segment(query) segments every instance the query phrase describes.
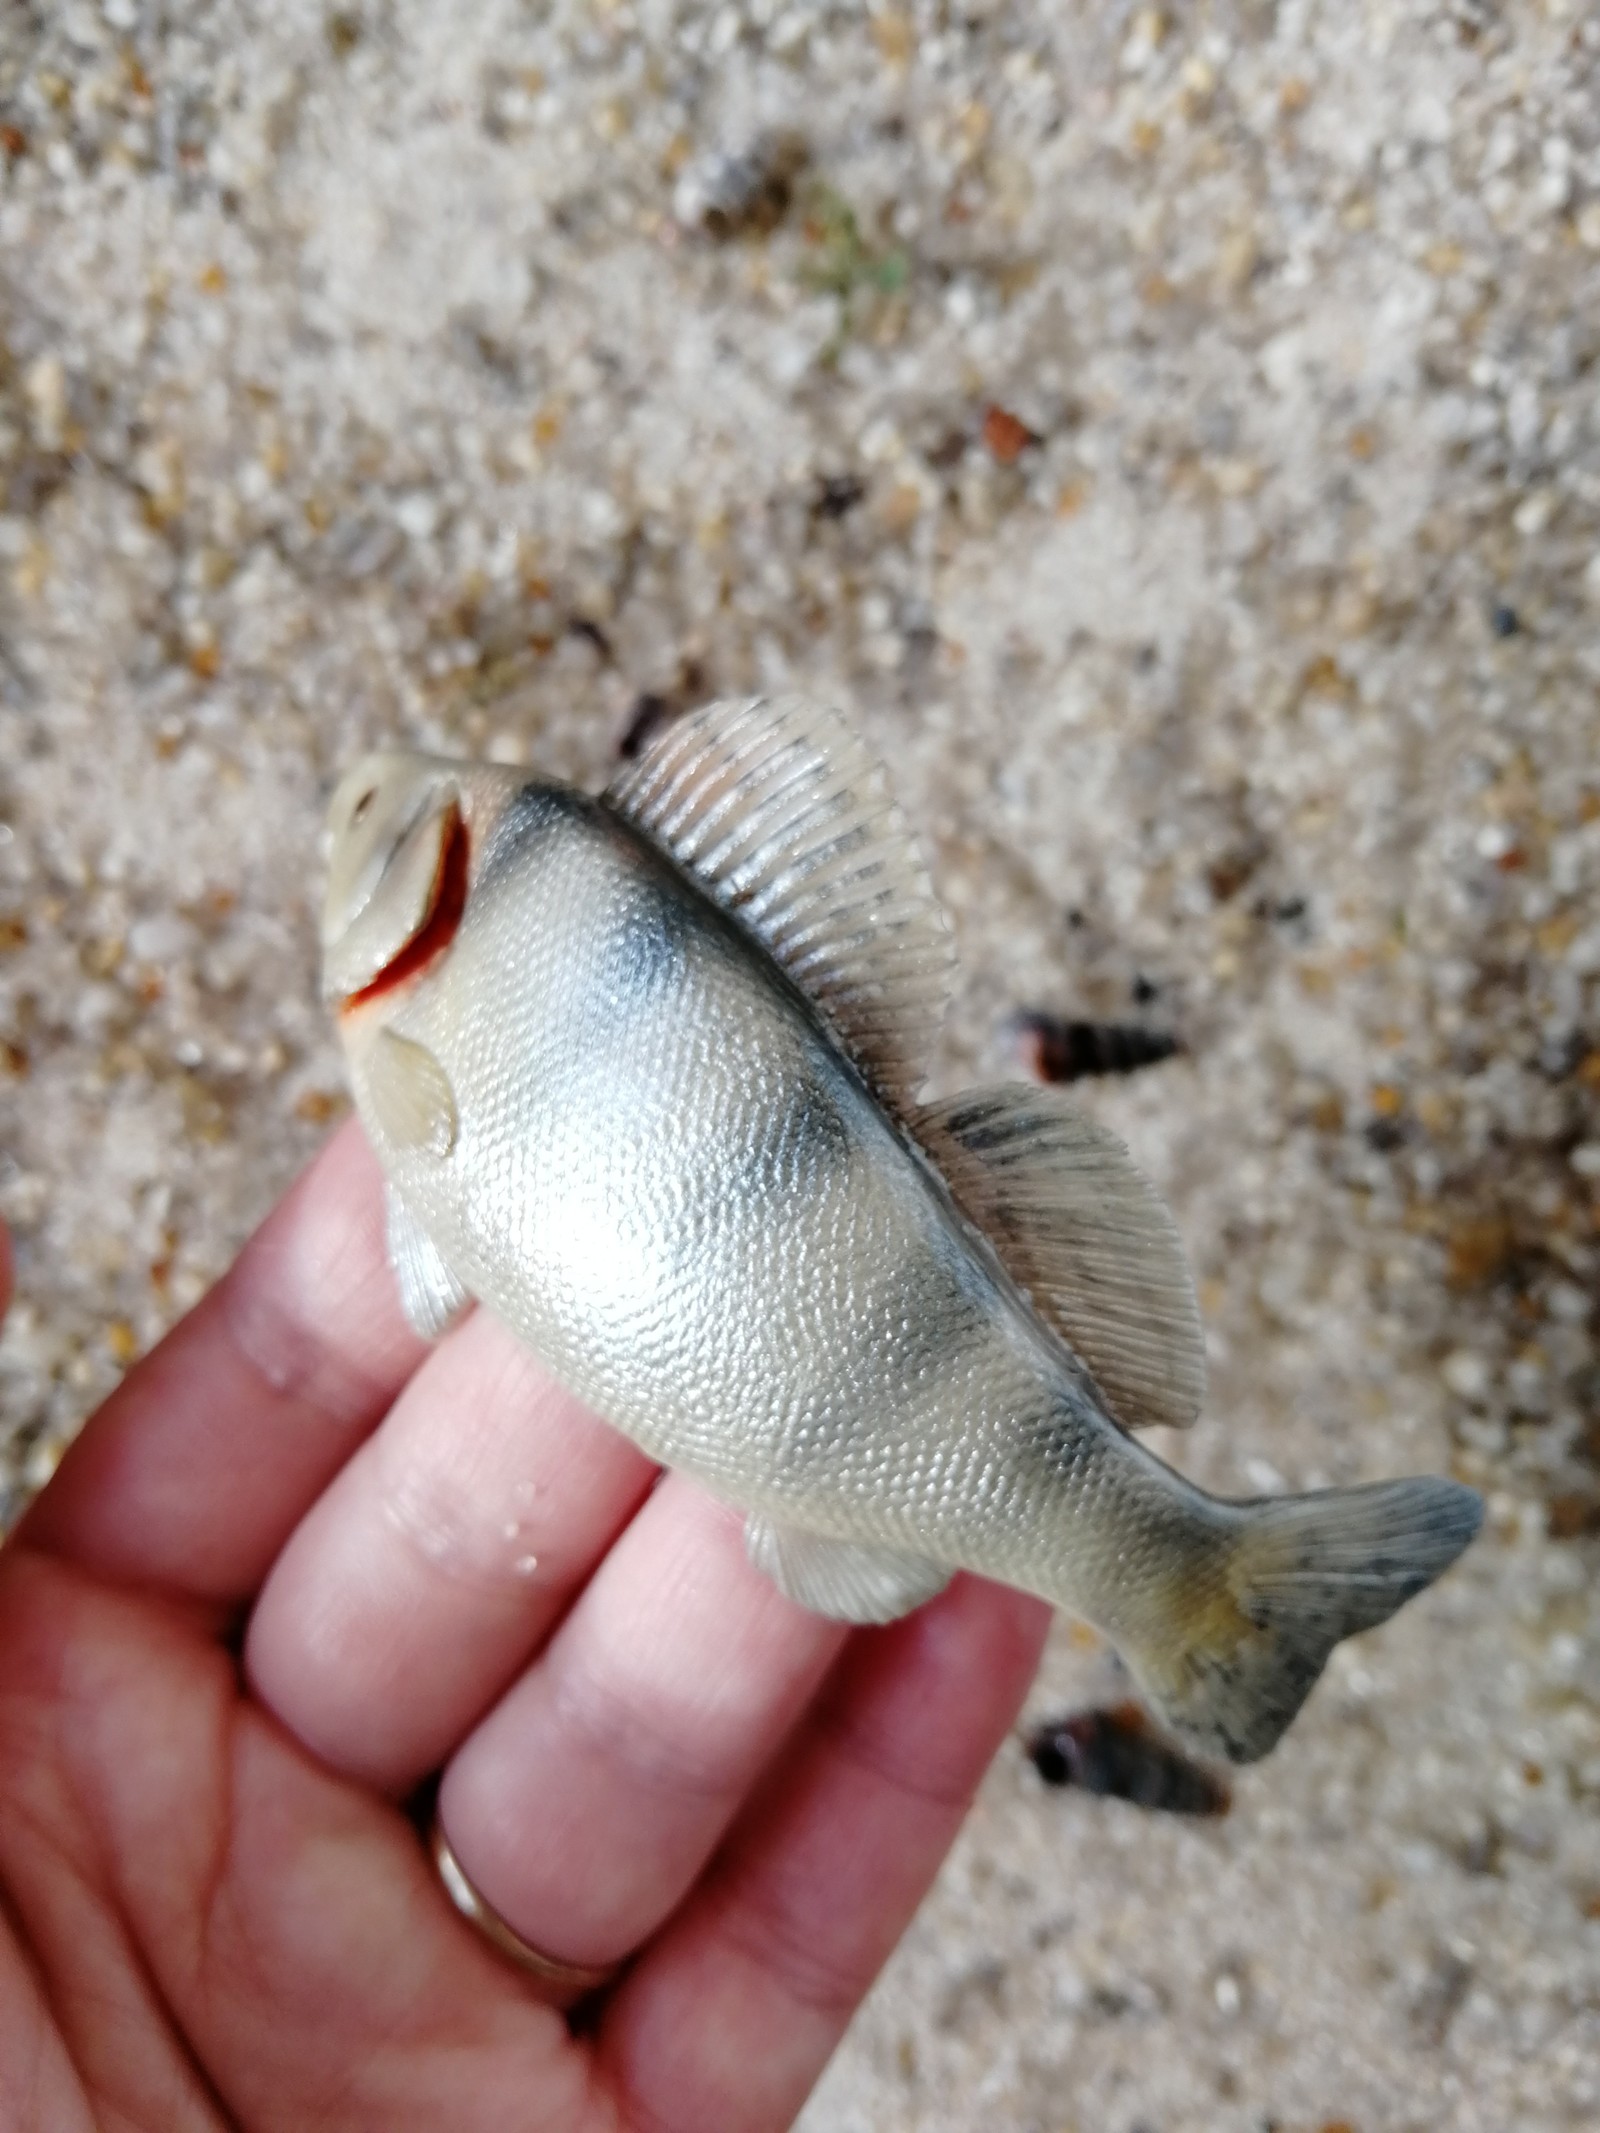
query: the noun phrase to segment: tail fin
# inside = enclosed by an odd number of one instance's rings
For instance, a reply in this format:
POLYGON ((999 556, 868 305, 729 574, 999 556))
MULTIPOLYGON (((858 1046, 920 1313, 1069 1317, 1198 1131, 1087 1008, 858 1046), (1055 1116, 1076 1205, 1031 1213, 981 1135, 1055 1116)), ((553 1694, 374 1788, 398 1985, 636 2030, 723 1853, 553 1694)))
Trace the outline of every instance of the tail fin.
POLYGON ((1464 1549, 1481 1526, 1482 1501, 1475 1491, 1446 1479, 1416 1478, 1242 1504, 1224 1565, 1225 1596, 1199 1610, 1188 1639, 1173 1653, 1134 1654, 1136 1671, 1161 1716, 1201 1750, 1240 1762, 1253 1761, 1272 1749, 1314 1684, 1336 1642, 1383 1621, 1436 1578, 1464 1549))

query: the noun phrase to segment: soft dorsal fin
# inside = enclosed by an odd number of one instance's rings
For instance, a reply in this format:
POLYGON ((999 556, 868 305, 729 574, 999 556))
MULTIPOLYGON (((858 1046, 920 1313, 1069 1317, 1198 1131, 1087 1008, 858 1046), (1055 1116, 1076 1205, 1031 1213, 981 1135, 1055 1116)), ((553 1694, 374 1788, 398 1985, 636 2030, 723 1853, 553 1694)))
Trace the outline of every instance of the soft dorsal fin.
POLYGON ((904 818, 890 796, 882 767, 835 709, 792 697, 712 704, 673 724, 613 780, 605 798, 662 846, 725 908, 749 927, 824 1015, 838 1038, 886 1097, 904 1102, 919 1088, 950 990, 954 955, 946 923, 904 818))
POLYGON ((1188 1426, 1199 1409, 1206 1387, 1203 1335, 1191 1273, 1170 1214, 1120 1141, 1053 1091, 1013 1083, 965 1092, 915 1112, 910 1129, 940 1166, 962 1210, 988 1238, 1006 1269, 1088 1368, 1116 1420, 1125 1427, 1188 1426))

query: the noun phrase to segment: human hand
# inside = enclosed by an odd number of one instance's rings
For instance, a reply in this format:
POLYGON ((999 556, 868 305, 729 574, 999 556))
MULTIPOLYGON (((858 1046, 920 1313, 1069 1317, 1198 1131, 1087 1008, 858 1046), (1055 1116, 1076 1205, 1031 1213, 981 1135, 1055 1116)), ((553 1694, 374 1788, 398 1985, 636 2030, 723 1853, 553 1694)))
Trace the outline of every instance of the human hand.
POLYGON ((109 2122, 132 2128, 540 2128, 542 2133, 763 2133, 789 2124, 934 1873, 1031 1678, 1047 1617, 1039 1603, 969 1577, 889 1629, 850 1632, 797 1609, 746 1564, 738 1516, 645 1458, 566 1395, 487 1313, 473 1314, 430 1353, 405 1329, 384 1257, 379 1174, 354 1127, 341 1132, 212 1292, 104 1405, 0 1556, 0 2126, 55 2132, 109 2122), (557 1991, 515 1969, 451 1908, 404 1802, 440 1770, 440 1818, 463 1868, 516 1933, 563 1964, 622 1967, 574 2032, 557 1991))

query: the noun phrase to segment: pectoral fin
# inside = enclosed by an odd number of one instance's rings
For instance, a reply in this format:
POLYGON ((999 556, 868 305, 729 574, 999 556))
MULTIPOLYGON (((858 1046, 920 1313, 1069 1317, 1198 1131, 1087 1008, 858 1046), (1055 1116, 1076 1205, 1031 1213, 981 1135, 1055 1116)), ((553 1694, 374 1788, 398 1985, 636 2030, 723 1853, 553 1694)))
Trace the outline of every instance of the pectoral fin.
POLYGON ((795 1602, 823 1616, 858 1624, 883 1623, 904 1615, 939 1592, 951 1578, 949 1569, 921 1558, 824 1538, 751 1515, 745 1523, 746 1548, 751 1562, 795 1602))
POLYGON ((372 1116, 383 1133, 400 1149, 423 1151, 443 1158, 454 1146, 458 1124, 454 1094, 444 1067, 428 1048, 385 1028, 375 1038, 360 1070, 372 1116))
POLYGON ((388 1252, 406 1319, 423 1339, 437 1339, 469 1300, 467 1291, 452 1273, 420 1225, 390 1185, 386 1197, 386 1224, 388 1252))

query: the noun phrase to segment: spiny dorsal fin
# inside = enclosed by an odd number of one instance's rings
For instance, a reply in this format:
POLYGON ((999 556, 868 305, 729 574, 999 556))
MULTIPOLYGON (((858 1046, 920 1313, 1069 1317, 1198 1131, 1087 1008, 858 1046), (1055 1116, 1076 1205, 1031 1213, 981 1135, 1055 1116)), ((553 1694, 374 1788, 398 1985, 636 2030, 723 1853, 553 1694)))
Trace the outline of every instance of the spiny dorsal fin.
POLYGON ((712 704, 668 727, 607 789, 608 802, 667 849, 725 909, 739 917, 821 1010, 841 1042, 886 1096, 903 1102, 920 1086, 950 991, 954 953, 942 911, 880 765, 837 710, 792 697, 712 704))
POLYGON ((1116 1419, 1125 1427, 1188 1426, 1201 1406, 1205 1384, 1203 1335, 1192 1279, 1173 1219, 1120 1141, 1053 1091, 1017 1083, 968 1091, 917 1111, 910 1128, 940 1166, 965 1214, 985 1233, 1007 1270, 1088 1368, 1116 1419))

